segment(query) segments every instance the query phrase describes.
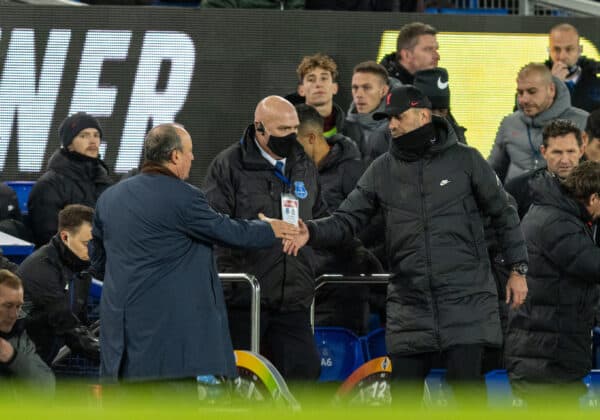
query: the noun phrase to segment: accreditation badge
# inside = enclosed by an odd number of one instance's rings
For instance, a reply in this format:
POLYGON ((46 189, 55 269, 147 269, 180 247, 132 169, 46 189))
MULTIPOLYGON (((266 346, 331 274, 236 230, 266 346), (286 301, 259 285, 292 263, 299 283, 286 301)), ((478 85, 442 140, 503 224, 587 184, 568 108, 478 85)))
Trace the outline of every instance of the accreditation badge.
POLYGON ((299 212, 299 200, 294 195, 285 193, 281 195, 281 199, 282 221, 298 226, 299 212))

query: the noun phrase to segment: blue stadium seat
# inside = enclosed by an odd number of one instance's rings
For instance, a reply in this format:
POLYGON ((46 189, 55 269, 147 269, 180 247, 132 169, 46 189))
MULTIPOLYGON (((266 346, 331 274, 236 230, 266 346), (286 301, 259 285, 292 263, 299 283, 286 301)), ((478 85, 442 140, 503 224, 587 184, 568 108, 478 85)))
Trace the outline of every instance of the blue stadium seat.
POLYGON ((446 14, 458 14, 481 15, 509 15, 508 9, 502 8, 439 8, 437 13, 446 14))
POLYGON ((387 355, 385 340, 385 328, 379 328, 372 331, 366 335, 359 338, 363 345, 363 350, 366 360, 370 360, 387 355))
POLYGON ((15 191, 17 196, 18 201, 20 210, 23 215, 28 214, 27 203, 29 194, 32 188, 36 181, 6 181, 5 183, 15 191))
POLYGON ((425 379, 424 404, 428 407, 437 408, 450 407, 454 406, 455 402, 452 389, 445 380, 446 369, 432 369, 425 379))
POLYGON ((492 370, 485 375, 485 380, 487 391, 487 396, 488 406, 491 408, 501 408, 520 407, 524 406, 523 400, 514 396, 511 385, 508 378, 507 371, 503 369, 501 370, 492 370))
POLYGON ((321 359, 321 374, 319 380, 321 382, 336 381, 343 381, 355 370, 363 364, 365 360, 360 340, 355 334, 345 328, 333 327, 315 327, 314 337, 321 359))

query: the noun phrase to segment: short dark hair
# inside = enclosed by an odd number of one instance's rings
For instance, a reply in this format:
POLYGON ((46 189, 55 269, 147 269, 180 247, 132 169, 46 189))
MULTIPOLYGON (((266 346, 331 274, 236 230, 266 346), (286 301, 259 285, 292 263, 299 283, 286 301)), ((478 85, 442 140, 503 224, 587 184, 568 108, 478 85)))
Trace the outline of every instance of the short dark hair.
POLYGON ((58 232, 65 230, 71 232, 77 232, 83 223, 93 224, 94 209, 85 205, 75 204, 71 204, 62 209, 59 213, 58 218, 58 232))
POLYGON ((353 70, 353 74, 358 73, 369 73, 374 74, 380 77, 384 84, 389 84, 389 78, 388 80, 389 75, 385 67, 378 63, 374 61, 370 60, 370 61, 361 62, 355 66, 353 70))
POLYGON ((14 290, 18 290, 23 288, 21 279, 15 274, 10 271, 5 269, 0 269, 0 284, 14 290))
POLYGON ((175 124, 161 124, 151 129, 145 137, 144 146, 144 158, 146 162, 152 162, 161 164, 169 161, 173 150, 183 150, 183 146, 181 138, 178 133, 175 124))
POLYGON ((555 119, 546 124, 543 128, 542 135, 542 143, 545 148, 548 148, 549 144, 549 139, 554 137, 565 136, 571 133, 574 135, 580 148, 583 145, 581 131, 571 120, 563 119, 555 119))
POLYGON ((589 114, 585 127, 585 131, 588 136, 590 141, 595 138, 600 140, 600 109, 596 109, 589 114))
POLYGON ((600 194, 600 162, 589 161, 585 161, 575 167, 563 182, 563 185, 568 194, 575 199, 583 203, 587 203, 591 195, 595 193, 600 194))
POLYGON ((319 133, 323 133, 324 120, 323 118, 314 107, 304 104, 300 104, 296 106, 296 109, 300 123, 298 128, 299 132, 304 132, 308 126, 315 129, 319 133))
POLYGON ((397 38, 397 46, 396 53, 399 54, 400 50, 404 49, 409 50, 415 47, 418 42, 418 37, 422 35, 437 35, 437 30, 433 26, 420 22, 413 22, 405 25, 401 28, 397 38))
POLYGON ((318 53, 313 55, 303 57, 303 58, 296 71, 299 79, 299 83, 302 83, 305 76, 311 71, 316 68, 321 68, 330 72, 333 82, 337 81, 338 74, 337 65, 334 60, 330 57, 322 53, 318 53))

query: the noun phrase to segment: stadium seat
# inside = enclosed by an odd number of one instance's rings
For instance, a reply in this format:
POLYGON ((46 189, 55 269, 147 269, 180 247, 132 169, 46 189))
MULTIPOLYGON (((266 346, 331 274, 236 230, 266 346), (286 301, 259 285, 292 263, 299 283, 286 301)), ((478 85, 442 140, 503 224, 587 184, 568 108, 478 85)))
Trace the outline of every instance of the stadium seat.
POLYGON ((445 379, 446 369, 432 369, 425 379, 424 402, 425 406, 431 408, 441 408, 454 406, 454 398, 451 387, 448 384, 445 379))
POLYGON ((507 371, 503 369, 501 370, 492 370, 485 375, 485 380, 487 391, 487 396, 488 406, 491 408, 501 408, 520 407, 524 405, 524 403, 521 399, 514 396, 511 385, 508 378, 507 371))
POLYGON ((28 214, 28 210, 27 206, 28 198, 30 192, 32 188, 36 181, 6 181, 5 183, 10 187, 16 192, 18 202, 21 213, 25 215, 28 214))
POLYGON ((321 360, 321 374, 319 380, 320 382, 339 381, 343 381, 366 361, 359 338, 348 329, 336 327, 315 327, 314 336, 321 360))
POLYGON ((385 340, 385 328, 378 328, 364 336, 360 337, 360 339, 363 345, 363 350, 366 360, 370 360, 387 355, 385 340))

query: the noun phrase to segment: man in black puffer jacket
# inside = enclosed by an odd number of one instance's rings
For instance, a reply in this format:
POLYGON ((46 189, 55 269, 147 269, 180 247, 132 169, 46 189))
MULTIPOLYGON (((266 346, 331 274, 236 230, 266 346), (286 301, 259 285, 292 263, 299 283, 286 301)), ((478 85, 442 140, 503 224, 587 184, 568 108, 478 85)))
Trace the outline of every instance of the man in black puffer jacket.
POLYGON ((547 387, 542 384, 558 384, 563 392, 572 387, 572 397, 585 393, 585 387, 581 380, 591 369, 591 331, 594 319, 594 308, 598 299, 597 285, 600 281, 600 249, 594 242, 591 228, 593 221, 600 217, 600 162, 583 162, 575 168, 562 184, 552 173, 545 172, 532 180, 534 198, 533 205, 523 219, 522 226, 526 238, 530 261, 530 270, 528 276, 530 294, 525 304, 517 311, 509 312, 508 332, 505 348, 506 367, 514 387, 524 393, 547 387))
MULTIPOLYGON (((278 96, 269 96, 257 104, 253 123, 246 130, 242 139, 217 155, 209 167, 204 187, 207 200, 214 209, 235 218, 253 219, 260 213, 273 218, 283 218, 282 205, 293 201, 297 202, 299 218, 308 219, 327 215, 327 208, 321 196, 317 169, 296 139, 299 122, 296 110, 290 102, 278 96)), ((314 252, 307 247, 296 259, 283 254, 281 242, 270 248, 257 250, 223 249, 216 250, 219 272, 251 273, 257 277, 261 288, 261 351, 287 379, 317 380, 320 370, 320 362, 310 326, 310 308, 314 294, 314 252)), ((250 294, 238 287, 232 287, 227 299, 233 348, 249 349, 249 310, 250 294)))
POLYGON ((48 243, 26 258, 18 268, 17 273, 23 282, 25 298, 24 310, 27 314, 26 323, 27 333, 35 344, 39 355, 49 366, 60 349, 65 344, 75 353, 83 355, 93 360, 99 360, 99 343, 87 330, 87 302, 92 276, 86 271, 90 266, 87 245, 91 237, 91 227, 94 211, 91 207, 79 205, 70 205, 60 211, 58 218, 58 232, 48 243))
POLYGON ((38 247, 46 244, 57 231, 58 212, 69 204, 82 204, 93 208, 100 194, 113 183, 108 174, 108 168, 99 157, 99 149, 102 136, 102 129, 98 121, 91 115, 81 112, 65 119, 61 124, 59 131, 62 147, 53 154, 48 163, 48 169, 35 184, 29 196, 28 205, 30 223, 35 242, 38 247))
POLYGON ((309 239, 312 246, 324 246, 345 242, 369 222, 378 209, 382 209, 386 231, 385 244, 393 275, 388 288, 387 307, 386 344, 393 363, 393 377, 402 381, 396 388, 402 401, 414 399, 436 358, 440 356, 447 369, 447 378, 451 381, 480 381, 481 359, 484 346, 499 346, 502 341, 496 288, 491 272, 481 213, 489 217, 496 231, 507 265, 514 268, 507 285, 507 298, 516 306, 522 303, 526 294, 526 282, 522 273, 528 257, 516 210, 510 206, 501 185, 490 167, 475 149, 458 143, 457 137, 446 120, 431 116, 430 102, 419 90, 411 86, 395 88, 385 99, 386 109, 375 118, 388 118, 393 138, 390 151, 375 160, 360 179, 356 188, 331 217, 308 222, 300 236, 292 243, 285 243, 285 251, 293 253, 309 239), (416 381, 417 387, 403 381, 416 381))

